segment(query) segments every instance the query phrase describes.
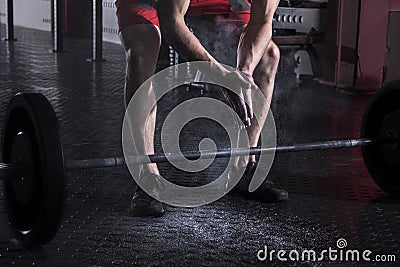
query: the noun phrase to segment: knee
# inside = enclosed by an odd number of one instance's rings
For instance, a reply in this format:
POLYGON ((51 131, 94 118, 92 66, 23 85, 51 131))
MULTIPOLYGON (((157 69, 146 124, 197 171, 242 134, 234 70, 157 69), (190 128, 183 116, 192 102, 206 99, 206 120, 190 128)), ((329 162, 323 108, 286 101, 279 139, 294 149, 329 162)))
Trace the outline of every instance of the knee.
POLYGON ((269 45, 262 58, 254 73, 254 77, 256 81, 262 80, 268 82, 269 82, 273 81, 276 74, 280 58, 280 52, 278 47, 275 43, 271 42, 269 45))
POLYGON ((264 60, 271 61, 274 65, 278 65, 280 58, 280 51, 278 47, 275 43, 271 41, 267 49, 266 54, 266 59, 264 60))

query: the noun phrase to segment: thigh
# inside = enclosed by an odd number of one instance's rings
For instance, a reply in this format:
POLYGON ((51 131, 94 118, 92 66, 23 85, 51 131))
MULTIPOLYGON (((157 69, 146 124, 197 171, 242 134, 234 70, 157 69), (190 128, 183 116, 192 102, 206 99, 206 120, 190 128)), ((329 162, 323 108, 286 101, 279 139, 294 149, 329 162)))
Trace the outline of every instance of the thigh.
POLYGON ((127 74, 130 78, 135 80, 138 86, 154 74, 157 62, 161 40, 161 36, 159 28, 157 26, 150 24, 138 24, 124 28, 120 32, 120 37, 122 45, 126 52, 128 68, 127 74))
POLYGON ((116 0, 116 6, 117 10, 116 13, 118 20, 119 29, 121 30, 127 27, 139 24, 151 24, 155 25, 159 27, 158 14, 157 16, 156 4, 154 0, 116 0))
POLYGON ((136 24, 122 29, 119 34, 121 41, 122 45, 126 51, 131 50, 136 50, 142 53, 153 53, 155 48, 159 48, 161 41, 161 36, 160 29, 156 25, 150 24, 136 24))

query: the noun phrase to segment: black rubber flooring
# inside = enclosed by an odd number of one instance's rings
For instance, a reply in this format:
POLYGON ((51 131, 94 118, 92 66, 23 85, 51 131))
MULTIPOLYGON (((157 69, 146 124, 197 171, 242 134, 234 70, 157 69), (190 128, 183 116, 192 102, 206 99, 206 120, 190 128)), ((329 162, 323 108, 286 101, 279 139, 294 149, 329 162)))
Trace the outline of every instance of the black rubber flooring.
MULTIPOLYGON (((133 181, 126 167, 72 171, 66 173, 68 197, 62 226, 54 240, 43 248, 29 251, 20 247, 10 231, 4 205, 0 205, 0 266, 190 266, 288 266, 331 266, 336 265, 363 266, 398 266, 400 258, 400 203, 387 197, 373 182, 364 165, 359 148, 325 151, 277 155, 270 176, 290 193, 290 202, 274 204, 264 204, 234 195, 229 195, 212 204, 196 208, 180 208, 167 206, 165 215, 160 218, 134 218, 129 215, 130 200, 134 191, 133 181), (259 261, 256 254, 267 245, 268 250, 297 250, 300 254, 305 250, 314 250, 318 253, 329 248, 336 249, 339 238, 347 241, 347 250, 372 251, 371 262, 337 261, 281 261, 274 255, 273 260, 259 261), (377 255, 395 255, 397 262, 385 263, 373 261, 377 255)), ((59 54, 53 53, 50 33, 16 27, 17 42, 0 42, 0 116, 4 117, 5 108, 11 97, 18 92, 40 92, 50 99, 59 118, 66 160, 121 155, 121 130, 123 115, 124 52, 119 45, 105 43, 105 62, 94 63, 87 60, 91 55, 91 41, 72 38, 65 39, 65 53, 59 54)), ((358 137, 361 118, 368 96, 359 96, 342 93, 312 81, 297 85, 291 64, 291 52, 283 50, 272 107, 277 125, 278 145, 346 137, 358 137)), ((225 161, 221 159, 200 175, 185 175, 167 164, 159 165, 164 176, 179 182, 203 181, 218 174, 225 161)), ((200 95, 198 91, 176 90, 160 102, 159 117, 165 116, 171 104, 200 95)), ((182 136, 182 144, 196 147, 200 138, 212 128, 207 121, 202 121, 182 136)), ((217 131, 209 134, 218 139, 217 131)), ((159 151, 159 137, 156 142, 159 151)), ((4 123, 0 120, 1 130, 4 123)), ((0 203, 4 200, 1 193, 0 203)))

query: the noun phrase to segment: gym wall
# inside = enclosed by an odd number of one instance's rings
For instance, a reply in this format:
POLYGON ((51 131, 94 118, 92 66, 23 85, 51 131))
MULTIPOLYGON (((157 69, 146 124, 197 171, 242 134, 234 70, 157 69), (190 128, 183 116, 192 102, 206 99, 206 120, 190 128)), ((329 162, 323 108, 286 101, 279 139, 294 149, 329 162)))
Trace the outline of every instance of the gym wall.
POLYGON ((115 0, 103 0, 103 40, 109 42, 120 43, 120 40, 118 36, 118 28, 117 21, 115 3, 114 5, 115 0))
MULTIPOLYGON (((50 0, 14 0, 14 24, 17 26, 21 26, 34 29, 49 31, 51 30, 51 25, 50 0)), ((0 12, 1 22, 3 25, 6 21, 6 0, 0 0, 0 12)))
MULTIPOLYGON (((14 24, 18 26, 47 31, 51 31, 51 0, 14 0, 14 24)), ((92 1, 72 0, 64 0, 67 9, 65 13, 65 33, 71 35, 80 37, 91 38, 92 30, 92 1)), ((114 0, 103 0, 103 40, 110 42, 119 43, 117 20, 115 13, 116 11, 114 0)), ((5 24, 6 22, 6 0, 0 0, 0 23, 5 24)))

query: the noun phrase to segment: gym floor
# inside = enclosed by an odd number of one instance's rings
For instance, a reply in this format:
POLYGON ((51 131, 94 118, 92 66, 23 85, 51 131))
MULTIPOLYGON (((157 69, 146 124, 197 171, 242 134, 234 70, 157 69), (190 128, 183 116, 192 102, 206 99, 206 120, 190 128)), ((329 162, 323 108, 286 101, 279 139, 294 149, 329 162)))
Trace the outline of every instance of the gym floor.
MULTIPOLYGON (((346 249, 369 250, 375 255, 394 255, 400 261, 400 202, 389 198, 376 186, 365 168, 359 148, 341 150, 319 151, 277 155, 269 176, 289 192, 290 199, 287 203, 265 204, 233 195, 228 195, 212 204, 196 208, 182 208, 167 206, 165 214, 162 218, 134 218, 129 215, 129 204, 134 191, 133 180, 125 167, 70 171, 66 175, 68 196, 62 225, 54 240, 43 248, 29 251, 22 248, 14 239, 8 224, 2 193, 0 199, 0 266, 75 266, 198 265, 202 266, 261 265, 271 264, 268 260, 263 262, 257 259, 257 252, 266 246, 270 250, 314 250, 337 249, 337 241, 344 238, 347 242, 346 249)), ((50 100, 59 118, 63 145, 66 159, 80 159, 88 157, 105 157, 121 155, 121 131, 123 115, 124 52, 119 45, 104 43, 105 62, 97 63, 87 61, 91 56, 91 41, 72 38, 65 39, 65 53, 59 54, 53 53, 50 33, 16 27, 17 42, 0 42, 0 113, 3 118, 8 101, 17 92, 41 92, 50 100)), ((277 127, 278 144, 285 144, 350 137, 358 138, 363 110, 369 96, 347 94, 309 80, 297 85, 291 63, 291 52, 283 49, 272 106, 277 127)), ((227 159, 218 159, 216 163, 200 174, 184 174, 168 164, 160 165, 163 175, 180 184, 202 183, 219 173, 227 159)), ((182 135, 182 143, 188 147, 196 147, 201 138, 207 135, 219 140, 218 127, 209 127, 209 121, 200 121, 182 135)), ((201 95, 198 91, 175 90, 159 103, 159 121, 168 114, 168 107, 180 101, 201 95)), ((330 266, 339 263, 334 261, 282 262, 274 257, 272 265, 330 266)), ((341 265, 370 266, 398 266, 398 263, 358 262, 342 261, 341 265)), ((159 132, 155 143, 160 151, 159 132)), ((1 131, 4 123, 0 119, 1 131)), ((6 30, 2 24, 2 34, 6 30)))

